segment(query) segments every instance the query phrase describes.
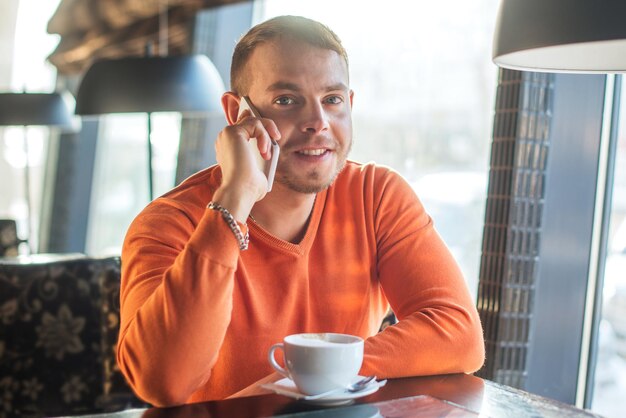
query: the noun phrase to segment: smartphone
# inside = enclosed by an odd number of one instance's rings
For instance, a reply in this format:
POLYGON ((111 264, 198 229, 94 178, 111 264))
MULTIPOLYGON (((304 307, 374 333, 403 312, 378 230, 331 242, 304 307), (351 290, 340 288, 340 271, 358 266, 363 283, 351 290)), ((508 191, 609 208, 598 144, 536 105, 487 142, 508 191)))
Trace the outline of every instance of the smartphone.
MULTIPOLYGON (((276 141, 271 140, 270 151, 271 158, 267 160, 264 159, 258 149, 256 138, 251 138, 249 142, 252 151, 256 158, 259 169, 264 173, 268 181, 268 192, 272 190, 280 149, 276 141)), ((244 110, 249 110, 257 118, 261 117, 258 111, 253 106, 247 96, 242 96, 239 106, 239 113, 237 119, 239 119, 244 110)))

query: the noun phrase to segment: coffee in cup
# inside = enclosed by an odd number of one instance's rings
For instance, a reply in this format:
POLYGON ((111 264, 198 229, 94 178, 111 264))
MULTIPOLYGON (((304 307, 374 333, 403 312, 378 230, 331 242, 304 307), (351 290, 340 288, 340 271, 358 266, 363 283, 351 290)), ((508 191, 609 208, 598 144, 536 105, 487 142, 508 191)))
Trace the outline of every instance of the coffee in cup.
POLYGON ((360 337, 346 334, 328 333, 306 333, 286 336, 282 343, 275 344, 269 349, 268 358, 270 363, 274 369, 284 376, 290 378, 301 392, 307 395, 315 395, 328 391, 345 387, 355 381, 362 364, 364 341, 360 337), (275 350, 283 350, 286 368, 281 367, 275 360, 275 350))

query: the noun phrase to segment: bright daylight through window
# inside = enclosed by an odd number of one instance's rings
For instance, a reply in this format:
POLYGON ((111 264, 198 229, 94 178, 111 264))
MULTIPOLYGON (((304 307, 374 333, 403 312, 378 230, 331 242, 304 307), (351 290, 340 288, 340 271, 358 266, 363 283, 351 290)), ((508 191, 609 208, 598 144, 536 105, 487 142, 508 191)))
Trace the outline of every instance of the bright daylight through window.
MULTIPOLYGON (((45 30, 48 20, 58 5, 60 0, 51 0, 43 2, 36 0, 22 0, 16 3, 8 3, 4 5, 6 14, 0 20, 3 28, 0 32, 0 51, 4 51, 0 59, 0 90, 15 92, 38 92, 51 93, 55 87, 56 71, 53 66, 45 61, 46 56, 54 49, 58 42, 58 36, 48 35, 45 30), (11 9, 17 3, 17 10, 11 9), (16 27, 13 33, 13 23, 16 27)), ((16 219, 18 230, 18 237, 29 240, 31 248, 36 249, 38 245, 39 221, 42 209, 42 200, 44 184, 44 174, 48 144, 49 130, 44 127, 0 127, 0 214, 0 218, 16 219), (25 181, 25 164, 29 163, 31 207, 30 236, 28 236, 28 216, 25 181), (25 137, 28 142, 28 157, 25 151, 24 143, 25 137)), ((22 245, 19 250, 24 254, 27 248, 22 245)))
POLYGON ((618 136, 614 182, 612 193, 612 202, 604 280, 602 316, 599 333, 599 344, 592 409, 610 418, 622 417, 624 412, 626 389, 626 229, 626 85, 622 83, 621 108, 619 116, 618 136))
MULTIPOLYGON (((96 255, 112 255, 120 253, 122 242, 128 227, 134 218, 149 202, 147 148, 147 114, 115 114, 102 116, 100 119, 89 220, 87 246, 87 252, 96 255)), ((154 192, 156 198, 174 187, 178 148, 180 135, 181 117, 180 113, 153 113, 152 118, 153 129, 150 138, 153 148, 153 168, 155 185, 154 192)))

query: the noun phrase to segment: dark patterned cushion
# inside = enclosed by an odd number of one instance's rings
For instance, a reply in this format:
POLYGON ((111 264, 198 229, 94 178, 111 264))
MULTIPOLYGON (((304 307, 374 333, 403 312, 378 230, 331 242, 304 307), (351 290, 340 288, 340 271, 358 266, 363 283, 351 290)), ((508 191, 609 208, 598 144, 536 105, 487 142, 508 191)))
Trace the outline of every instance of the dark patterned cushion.
POLYGON ((389 309, 380 326, 379 331, 383 331, 384 329, 397 323, 397 319, 395 315, 391 309, 389 309))
POLYGON ((100 276, 100 285, 102 300, 102 320, 101 324, 102 328, 101 334, 103 353, 103 376, 104 380, 102 404, 103 409, 110 411, 125 409, 129 407, 146 406, 133 393, 120 370, 116 360, 116 349, 119 332, 120 318, 120 259, 116 258, 116 268, 103 270, 100 276))
POLYGON ((120 269, 119 258, 54 257, 49 259, 36 256, 20 262, 7 259, 0 261, 0 417, 63 415, 111 410, 112 388, 121 393, 125 390, 124 404, 119 403, 120 409, 128 404, 129 399, 136 400, 122 380, 116 386, 110 383, 122 378, 115 369, 114 348, 119 321, 113 318, 119 315, 118 305, 109 303, 116 297, 106 290, 116 282, 119 288, 120 269))

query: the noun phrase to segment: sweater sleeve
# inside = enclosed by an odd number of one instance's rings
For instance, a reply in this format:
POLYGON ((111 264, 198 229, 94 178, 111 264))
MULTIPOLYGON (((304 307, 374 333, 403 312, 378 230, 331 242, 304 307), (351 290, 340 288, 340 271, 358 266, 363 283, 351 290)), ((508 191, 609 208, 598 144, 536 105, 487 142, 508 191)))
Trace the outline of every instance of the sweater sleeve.
POLYGON ((217 211, 206 210, 196 226, 189 216, 177 208, 157 200, 145 209, 133 222, 127 234, 122 251, 121 315, 120 335, 117 350, 117 358, 122 371, 138 396, 156 406, 183 404, 193 392, 208 381, 231 318, 233 285, 239 250, 234 235, 217 211))
POLYGON ((433 223, 409 185, 395 173, 390 172, 380 180, 374 209, 377 246, 377 264, 380 284, 399 322, 366 340, 363 373, 376 375, 380 377, 396 377, 464 372, 474 372, 482 366, 484 359, 484 344, 479 317, 460 269, 435 229, 433 223))

